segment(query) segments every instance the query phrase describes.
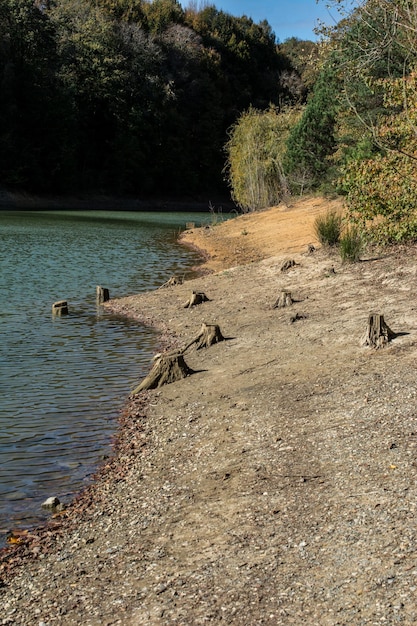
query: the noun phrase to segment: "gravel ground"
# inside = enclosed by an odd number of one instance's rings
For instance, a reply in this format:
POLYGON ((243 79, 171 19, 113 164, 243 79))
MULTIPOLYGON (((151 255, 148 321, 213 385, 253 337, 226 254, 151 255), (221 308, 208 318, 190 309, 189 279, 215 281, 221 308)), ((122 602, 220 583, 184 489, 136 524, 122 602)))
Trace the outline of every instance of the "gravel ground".
POLYGON ((297 265, 282 273, 283 255, 237 266, 172 287, 111 302, 113 310, 159 327, 163 347, 184 346, 198 331, 202 322, 218 324, 226 340, 205 350, 187 350, 185 360, 195 373, 179 381, 129 399, 122 417, 114 455, 101 470, 94 484, 46 527, 33 529, 0 555, 0 624, 48 626, 53 625, 199 625, 205 624, 264 625, 408 625, 417 624, 416 483, 417 461, 416 356, 417 326, 416 248, 390 250, 355 265, 342 265, 337 256, 320 251, 293 255, 297 265), (370 312, 382 313, 397 337, 386 347, 376 351, 360 345, 370 312), (192 291, 203 291, 210 300, 190 309, 183 308, 192 291), (274 310, 273 305, 282 290, 292 291, 293 306, 274 310))

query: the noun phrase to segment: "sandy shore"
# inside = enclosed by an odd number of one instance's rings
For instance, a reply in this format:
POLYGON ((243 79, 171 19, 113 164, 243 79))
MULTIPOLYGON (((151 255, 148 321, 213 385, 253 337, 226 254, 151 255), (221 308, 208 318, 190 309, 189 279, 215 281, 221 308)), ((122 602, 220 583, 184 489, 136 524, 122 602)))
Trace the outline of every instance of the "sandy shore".
POLYGON ((190 244, 207 249, 210 239, 213 263, 225 259, 221 270, 177 286, 110 302, 113 310, 159 327, 163 346, 184 346, 204 322, 218 324, 227 340, 207 349, 187 351, 185 359, 194 373, 187 378, 130 399, 124 413, 114 455, 103 468, 96 483, 47 529, 36 529, 1 560, 0 623, 22 625, 189 625, 212 624, 258 625, 360 625, 417 623, 417 570, 415 513, 417 497, 416 341, 417 336, 415 247, 368 255, 360 264, 342 265, 337 254, 319 250, 308 254, 305 244, 316 243, 310 225, 315 199, 302 208, 276 209, 186 235, 190 244), (360 345, 370 311, 381 312, 397 336, 387 347, 376 352, 360 345), (192 309, 183 308, 192 291, 204 292, 210 300, 192 309), (273 308, 283 290, 292 292, 294 304, 286 309, 273 308), (287 214, 295 229, 278 244, 287 214), (289 253, 295 264, 286 271, 280 270, 289 253), (266 236, 279 248, 262 248, 266 236), (259 219, 269 223, 263 234, 259 219))

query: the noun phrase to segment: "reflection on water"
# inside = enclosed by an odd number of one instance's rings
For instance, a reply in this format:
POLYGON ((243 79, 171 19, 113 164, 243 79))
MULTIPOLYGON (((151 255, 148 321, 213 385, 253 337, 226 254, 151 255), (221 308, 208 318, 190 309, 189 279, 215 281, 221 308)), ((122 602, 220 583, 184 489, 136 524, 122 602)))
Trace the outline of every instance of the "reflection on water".
POLYGON ((0 540, 6 529, 38 522, 45 515, 39 504, 52 495, 68 501, 88 480, 100 459, 108 453, 118 413, 128 393, 146 373, 158 339, 154 332, 133 322, 114 317, 95 303, 95 285, 109 287, 111 298, 154 288, 174 274, 188 274, 197 256, 175 243, 176 233, 187 221, 202 222, 201 214, 70 212, 0 212, 0 368, 0 540), (68 299, 69 316, 55 317, 51 314, 52 302, 68 299))

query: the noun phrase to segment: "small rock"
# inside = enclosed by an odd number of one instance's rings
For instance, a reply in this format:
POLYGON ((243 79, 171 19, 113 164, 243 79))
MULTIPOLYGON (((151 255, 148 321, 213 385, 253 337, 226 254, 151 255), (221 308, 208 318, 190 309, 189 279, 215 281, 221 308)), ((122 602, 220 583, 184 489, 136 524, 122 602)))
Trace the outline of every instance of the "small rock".
POLYGON ((41 504, 42 508, 49 509, 54 509, 60 505, 60 500, 56 497, 50 497, 41 504))

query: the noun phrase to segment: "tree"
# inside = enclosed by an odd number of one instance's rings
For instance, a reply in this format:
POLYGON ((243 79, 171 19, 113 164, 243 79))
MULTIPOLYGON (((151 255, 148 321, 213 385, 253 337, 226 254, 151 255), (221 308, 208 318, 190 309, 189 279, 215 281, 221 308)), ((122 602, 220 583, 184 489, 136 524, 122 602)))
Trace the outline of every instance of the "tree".
POLYGON ((68 110, 64 99, 56 82, 56 71, 59 64, 54 30, 46 15, 29 0, 0 0, 0 177, 3 185, 10 187, 24 187, 32 190, 37 188, 46 191, 53 189, 62 174, 63 156, 64 121, 68 110))
POLYGON ((233 198, 243 211, 248 211, 262 209, 278 203, 287 192, 287 186, 282 166, 285 148, 285 142, 290 128, 299 114, 296 110, 290 110, 281 113, 273 107, 263 112, 251 108, 247 112, 243 113, 232 129, 226 149, 228 155, 226 171, 233 198))
POLYGON ((345 103, 343 122, 343 145, 339 151, 342 165, 340 184, 346 194, 350 217, 368 236, 381 242, 417 239, 417 226, 415 182, 417 173, 417 96, 415 86, 416 79, 417 49, 415 35, 417 31, 417 17, 414 1, 408 0, 393 3, 387 0, 369 0, 360 5, 336 32, 339 64, 343 72, 343 96, 345 103))
POLYGON ((321 57, 322 46, 316 42, 301 39, 292 37, 279 44, 279 51, 290 60, 293 70, 284 70, 284 75, 281 75, 281 84, 284 81, 288 82, 288 88, 294 96, 299 102, 303 102, 312 89, 320 71, 321 64, 320 55, 321 57))
POLYGON ((329 159, 336 150, 336 127, 338 104, 340 89, 336 68, 330 61, 324 66, 316 83, 312 94, 298 123, 293 127, 288 138, 286 152, 283 164, 291 189, 299 193, 306 188, 316 188, 322 184, 328 175, 330 164, 329 159))
POLYGON ((413 73, 405 83, 403 79, 383 81, 385 92, 384 104, 387 111, 391 110, 391 116, 385 112, 376 129, 375 141, 380 148, 366 158, 353 158, 347 162, 342 172, 342 184, 347 196, 347 203, 351 220, 368 232, 368 236, 381 242, 391 242, 417 239, 417 190, 416 186, 417 170, 417 93, 416 86, 417 74, 413 73), (407 109, 402 105, 407 101, 407 109))
POLYGON ((154 0, 151 2, 146 2, 144 5, 145 14, 150 32, 154 34, 159 34, 173 24, 179 24, 183 22, 184 18, 184 13, 180 3, 176 0, 154 0))

